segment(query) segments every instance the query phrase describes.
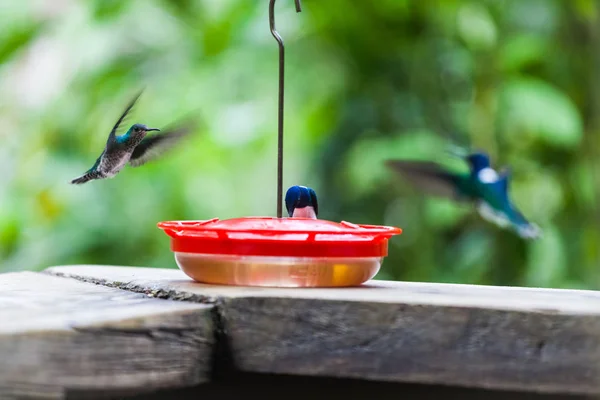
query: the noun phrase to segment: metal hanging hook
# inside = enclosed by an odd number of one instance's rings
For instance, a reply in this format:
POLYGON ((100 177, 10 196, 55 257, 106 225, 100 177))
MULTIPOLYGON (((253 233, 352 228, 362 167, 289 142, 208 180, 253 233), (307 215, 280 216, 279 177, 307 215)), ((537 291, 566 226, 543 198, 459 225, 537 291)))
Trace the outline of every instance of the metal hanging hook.
MULTIPOLYGON (((270 0, 269 9, 269 14, 270 30, 273 36, 277 41, 279 45, 279 88, 278 111, 278 141, 277 186, 277 217, 282 218, 282 205, 283 189, 282 185, 283 165, 283 121, 284 99, 284 45, 283 40, 279 34, 275 29, 274 8, 275 0, 270 0)), ((300 0, 295 0, 296 12, 302 12, 300 0)))

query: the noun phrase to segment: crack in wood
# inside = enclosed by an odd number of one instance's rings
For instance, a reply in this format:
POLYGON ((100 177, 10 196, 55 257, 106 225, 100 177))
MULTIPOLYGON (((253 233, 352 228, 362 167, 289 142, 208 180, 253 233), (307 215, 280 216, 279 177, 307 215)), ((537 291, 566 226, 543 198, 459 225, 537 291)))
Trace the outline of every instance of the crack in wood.
POLYGON ((147 295, 149 297, 165 300, 168 300, 190 302, 209 305, 214 304, 219 300, 216 297, 193 294, 187 292, 172 290, 154 289, 139 285, 130 282, 110 281, 103 279, 92 278, 79 275, 64 274, 64 273, 57 272, 50 275, 65 278, 74 279, 82 282, 124 290, 147 295))

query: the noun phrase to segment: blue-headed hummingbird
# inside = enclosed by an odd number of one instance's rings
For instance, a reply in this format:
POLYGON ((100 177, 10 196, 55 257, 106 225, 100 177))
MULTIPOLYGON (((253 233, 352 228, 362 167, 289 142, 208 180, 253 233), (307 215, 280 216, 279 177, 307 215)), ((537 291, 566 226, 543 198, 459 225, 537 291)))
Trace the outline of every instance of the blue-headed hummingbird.
POLYGON ((315 191, 311 188, 304 186, 297 186, 297 185, 289 188, 286 193, 285 199, 285 203, 289 218, 290 217, 309 218, 316 219, 318 215, 318 203, 315 191))
POLYGON ((513 229, 520 237, 528 239, 535 239, 540 237, 542 233, 540 228, 527 220, 511 201, 509 197, 509 185, 510 171, 505 169, 499 173, 491 167, 490 158, 485 152, 478 151, 465 154, 464 159, 468 163, 470 171, 462 174, 448 171, 435 162, 403 160, 389 160, 385 163, 387 167, 404 177, 417 187, 433 195, 447 197, 457 201, 469 201, 474 203, 478 212, 482 218, 501 227, 513 229))

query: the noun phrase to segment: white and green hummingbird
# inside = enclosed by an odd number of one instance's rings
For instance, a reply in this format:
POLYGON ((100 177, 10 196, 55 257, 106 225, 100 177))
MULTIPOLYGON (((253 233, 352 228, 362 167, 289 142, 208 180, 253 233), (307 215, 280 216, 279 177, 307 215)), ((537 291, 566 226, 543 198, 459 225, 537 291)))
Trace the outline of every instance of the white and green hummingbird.
POLYGON ((404 160, 389 160, 385 163, 387 167, 404 177, 416 186, 432 195, 446 197, 459 201, 468 201, 474 203, 478 212, 482 218, 504 228, 509 228, 516 232, 520 237, 527 239, 535 239, 541 237, 542 231, 536 224, 529 222, 511 201, 508 194, 510 173, 508 169, 498 172, 491 167, 489 156, 484 152, 479 151, 464 154, 463 158, 469 164, 470 171, 463 174, 447 171, 435 162, 404 160))
POLYGON ((161 131, 157 128, 150 128, 143 124, 137 123, 133 125, 123 135, 117 135, 117 131, 123 121, 134 105, 141 94, 141 90, 129 104, 112 129, 109 135, 104 149, 93 166, 82 175, 72 180, 70 184, 82 184, 92 180, 112 178, 116 175, 128 164, 133 167, 138 167, 157 157, 165 150, 191 132, 191 127, 187 125, 168 130, 159 135, 147 136, 149 131, 161 131))

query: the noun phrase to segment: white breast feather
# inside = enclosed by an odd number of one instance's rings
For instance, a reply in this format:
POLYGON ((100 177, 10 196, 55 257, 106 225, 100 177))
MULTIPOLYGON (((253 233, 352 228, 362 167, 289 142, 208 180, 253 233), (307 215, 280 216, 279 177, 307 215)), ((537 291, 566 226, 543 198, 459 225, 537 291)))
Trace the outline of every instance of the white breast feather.
POLYGON ((493 183, 498 181, 499 177, 497 173, 494 169, 487 167, 488 168, 483 168, 478 174, 478 179, 483 183, 493 183))

